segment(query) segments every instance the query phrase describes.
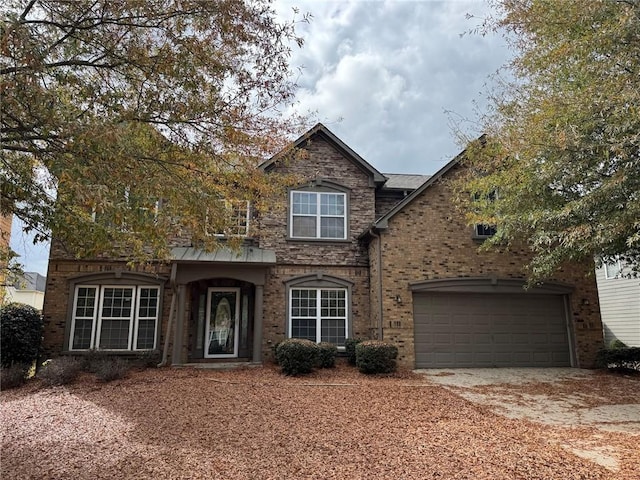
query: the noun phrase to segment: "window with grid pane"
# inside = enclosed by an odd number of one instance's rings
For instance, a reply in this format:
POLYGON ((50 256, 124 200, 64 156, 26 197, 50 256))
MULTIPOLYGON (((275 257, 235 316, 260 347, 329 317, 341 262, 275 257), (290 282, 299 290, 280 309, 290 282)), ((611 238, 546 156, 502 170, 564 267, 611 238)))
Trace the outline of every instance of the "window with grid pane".
POLYGON ((155 348, 159 313, 159 287, 151 286, 97 286, 78 286, 75 291, 74 306, 69 347, 72 350, 102 349, 107 350, 143 350, 155 348))
POLYGON ((214 235, 219 236, 239 236, 243 237, 247 236, 249 232, 250 210, 250 203, 245 200, 233 201, 225 200, 223 203, 224 209, 217 213, 222 215, 226 218, 224 220, 225 228, 222 230, 214 232, 214 235))
POLYGON ((97 287, 81 287, 77 289, 74 310, 74 323, 72 331, 73 340, 71 346, 72 349, 90 349, 93 330, 93 325, 95 318, 97 287))
POLYGON ((290 201, 290 237, 296 238, 341 239, 346 239, 346 193, 309 192, 303 191, 292 191, 290 201))
POLYGON ((342 346, 346 340, 347 322, 347 294, 346 289, 332 288, 291 288, 290 293, 290 314, 291 324, 290 337, 295 338, 303 338, 318 342, 327 342, 342 346))
POLYGON ((140 288, 138 310, 137 326, 136 345, 136 349, 153 349, 155 344, 156 328, 158 313, 158 288, 140 288))

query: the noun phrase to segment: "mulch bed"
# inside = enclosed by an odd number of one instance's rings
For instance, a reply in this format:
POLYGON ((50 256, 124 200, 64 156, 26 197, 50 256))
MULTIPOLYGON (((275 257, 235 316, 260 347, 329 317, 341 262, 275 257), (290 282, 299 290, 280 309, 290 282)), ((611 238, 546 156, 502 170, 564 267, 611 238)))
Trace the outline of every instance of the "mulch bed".
MULTIPOLYGON (((640 479, 638 459, 620 458, 620 470, 615 472, 573 455, 559 445, 559 439, 586 433, 504 418, 408 371, 388 376, 367 378, 346 364, 333 369, 321 370, 305 377, 283 377, 274 366, 226 371, 182 369, 163 369, 132 372, 128 378, 105 384, 86 374, 73 385, 44 389, 34 383, 0 394, 0 421, 2 436, 1 479, 185 478, 230 479, 334 478, 401 479, 640 479)), ((622 442, 632 450, 637 443, 637 436, 620 434, 602 440, 622 442)))

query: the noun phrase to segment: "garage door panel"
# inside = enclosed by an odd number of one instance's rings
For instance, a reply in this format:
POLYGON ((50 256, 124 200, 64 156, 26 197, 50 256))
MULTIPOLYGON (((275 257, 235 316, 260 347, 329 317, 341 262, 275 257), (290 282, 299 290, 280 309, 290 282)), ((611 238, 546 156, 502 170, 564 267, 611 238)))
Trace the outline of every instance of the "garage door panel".
POLYGON ((546 366, 570 366, 569 343, 566 328, 563 298, 558 295, 437 293, 415 293, 414 298, 414 321, 416 364, 417 368, 440 367, 546 366))

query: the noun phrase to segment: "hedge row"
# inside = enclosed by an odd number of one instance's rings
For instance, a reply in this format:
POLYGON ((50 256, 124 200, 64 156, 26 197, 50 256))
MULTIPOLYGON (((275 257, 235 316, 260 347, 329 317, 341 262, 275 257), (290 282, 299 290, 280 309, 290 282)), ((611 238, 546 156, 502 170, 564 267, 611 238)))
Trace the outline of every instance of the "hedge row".
MULTIPOLYGON (((334 367, 338 349, 335 345, 323 342, 318 344, 306 339, 287 339, 278 343, 274 348, 276 362, 281 368, 282 373, 293 376, 306 374, 312 372, 315 367, 326 368, 334 367)), ((347 339, 345 343, 346 351, 349 363, 356 365, 361 372, 366 374, 389 373, 396 370, 396 360, 398 353, 397 346, 385 342, 373 340, 347 339)))
POLYGON ((315 368, 331 368, 335 367, 336 358, 338 350, 334 344, 323 342, 317 344, 309 340, 303 339, 287 339, 275 345, 274 349, 276 361, 280 366, 283 373, 294 376, 309 373, 315 368))
POLYGON ((607 368, 611 370, 631 370, 640 371, 640 347, 629 347, 625 348, 601 349, 598 353, 596 360, 598 367, 607 368))

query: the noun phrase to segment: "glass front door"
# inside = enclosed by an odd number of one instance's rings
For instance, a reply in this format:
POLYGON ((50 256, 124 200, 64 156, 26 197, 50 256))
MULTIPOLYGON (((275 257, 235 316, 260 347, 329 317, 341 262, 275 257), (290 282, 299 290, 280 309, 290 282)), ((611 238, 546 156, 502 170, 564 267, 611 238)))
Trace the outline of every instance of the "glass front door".
POLYGON ((204 353, 205 358, 232 358, 238 356, 238 343, 240 300, 240 288, 223 288, 213 287, 208 289, 204 353))

